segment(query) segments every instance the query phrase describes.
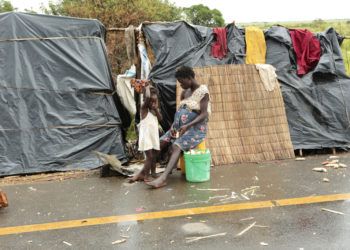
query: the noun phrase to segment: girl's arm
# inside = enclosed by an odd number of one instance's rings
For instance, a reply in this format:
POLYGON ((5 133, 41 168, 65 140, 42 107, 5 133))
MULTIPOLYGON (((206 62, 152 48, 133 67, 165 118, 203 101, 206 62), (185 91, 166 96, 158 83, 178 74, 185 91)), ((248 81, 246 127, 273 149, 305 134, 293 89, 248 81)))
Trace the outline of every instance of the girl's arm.
POLYGON ((158 122, 161 122, 162 120, 163 119, 159 109, 157 108, 153 111, 155 111, 155 114, 158 120, 158 122))
POLYGON ((179 129, 180 136, 184 134, 188 129, 197 124, 203 121, 208 118, 208 108, 209 98, 209 94, 205 94, 203 98, 201 99, 200 104, 200 114, 191 122, 183 126, 179 129))

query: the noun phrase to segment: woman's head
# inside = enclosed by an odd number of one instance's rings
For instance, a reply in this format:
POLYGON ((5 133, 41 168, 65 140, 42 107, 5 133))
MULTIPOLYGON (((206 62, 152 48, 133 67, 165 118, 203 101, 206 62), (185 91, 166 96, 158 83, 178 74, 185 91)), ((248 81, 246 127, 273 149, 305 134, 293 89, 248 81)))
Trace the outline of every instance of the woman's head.
POLYGON ((183 89, 187 89, 192 87, 193 83, 195 83, 194 78, 195 80, 195 74, 192 68, 187 66, 180 66, 176 71, 175 75, 176 79, 180 82, 180 84, 183 89))

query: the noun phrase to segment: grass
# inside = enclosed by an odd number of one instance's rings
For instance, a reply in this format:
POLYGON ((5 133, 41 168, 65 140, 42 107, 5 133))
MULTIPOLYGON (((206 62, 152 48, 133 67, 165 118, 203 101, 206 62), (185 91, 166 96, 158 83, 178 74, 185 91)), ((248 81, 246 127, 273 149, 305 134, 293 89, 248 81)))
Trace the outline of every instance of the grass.
POLYGON ((137 135, 135 125, 135 120, 133 117, 130 127, 128 129, 126 137, 127 141, 133 141, 137 140, 137 135))

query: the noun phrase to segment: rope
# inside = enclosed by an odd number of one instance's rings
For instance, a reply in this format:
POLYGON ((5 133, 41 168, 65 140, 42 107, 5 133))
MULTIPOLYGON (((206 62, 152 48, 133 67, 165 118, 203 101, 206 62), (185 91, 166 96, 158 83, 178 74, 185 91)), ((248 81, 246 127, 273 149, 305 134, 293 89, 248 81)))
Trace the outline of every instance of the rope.
POLYGON ((119 123, 114 123, 116 124, 103 124, 99 125, 97 124, 83 125, 65 126, 51 126, 39 128, 18 129, 12 129, 14 128, 8 129, 0 129, 0 131, 31 131, 35 130, 52 129, 67 129, 84 128, 98 128, 111 127, 116 127, 120 125, 119 123))
POLYGON ((94 39, 103 40, 102 38, 94 36, 83 36, 81 37, 45 37, 39 37, 25 38, 21 38, 5 39, 1 39, 0 42, 9 42, 26 41, 38 41, 53 40, 70 39, 94 39))

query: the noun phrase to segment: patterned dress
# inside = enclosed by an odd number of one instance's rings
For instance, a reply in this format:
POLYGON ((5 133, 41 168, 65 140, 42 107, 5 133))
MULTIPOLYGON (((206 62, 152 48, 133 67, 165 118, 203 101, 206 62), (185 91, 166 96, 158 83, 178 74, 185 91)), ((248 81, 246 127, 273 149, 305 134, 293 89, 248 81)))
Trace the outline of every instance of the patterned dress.
MULTIPOLYGON (((173 143, 178 146, 179 146, 182 151, 187 151, 194 148, 204 140, 206 136, 207 130, 207 125, 208 119, 205 120, 189 128, 183 135, 178 138, 173 137, 179 129, 183 126, 193 121, 200 113, 200 102, 206 94, 210 94, 206 85, 200 85, 200 87, 195 90, 191 96, 181 101, 179 108, 175 114, 174 121, 169 131, 166 132, 160 139, 161 141, 165 141, 173 143)), ((208 104, 208 113, 210 114, 211 111, 210 102, 208 104)))

